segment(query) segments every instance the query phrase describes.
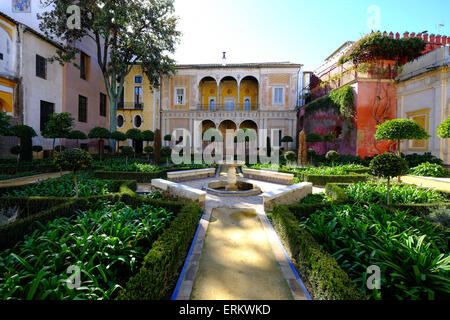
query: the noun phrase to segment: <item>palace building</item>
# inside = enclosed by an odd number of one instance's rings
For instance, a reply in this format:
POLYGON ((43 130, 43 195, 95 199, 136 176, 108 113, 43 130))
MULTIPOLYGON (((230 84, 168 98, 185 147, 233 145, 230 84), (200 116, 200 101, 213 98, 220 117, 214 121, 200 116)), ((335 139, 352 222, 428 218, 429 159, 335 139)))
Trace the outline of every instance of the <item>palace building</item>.
MULTIPOLYGON (((178 65, 174 77, 164 77, 161 82, 160 95, 161 106, 160 115, 162 136, 171 134, 177 129, 185 129, 193 133, 195 123, 201 123, 201 133, 210 128, 218 129, 225 138, 225 130, 235 130, 249 128, 260 132, 259 129, 267 129, 270 135, 274 130, 278 131, 280 139, 285 136, 291 136, 295 141, 289 144, 288 148, 293 150, 296 146, 297 126, 297 110, 299 103, 299 94, 302 65, 290 63, 251 63, 243 64, 178 65)), ((192 142, 198 138, 193 136, 192 142)))

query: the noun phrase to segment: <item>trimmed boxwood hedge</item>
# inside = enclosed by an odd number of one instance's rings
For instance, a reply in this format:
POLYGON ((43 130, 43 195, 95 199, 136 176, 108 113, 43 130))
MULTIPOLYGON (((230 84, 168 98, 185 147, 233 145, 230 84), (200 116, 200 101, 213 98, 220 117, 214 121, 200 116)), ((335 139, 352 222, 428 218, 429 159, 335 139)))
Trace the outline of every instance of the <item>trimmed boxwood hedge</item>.
MULTIPOLYGON (((74 198, 52 197, 0 197, 0 207, 9 208, 16 208, 20 209, 20 213, 16 221, 0 227, 0 249, 8 248, 12 246, 17 242, 24 239, 23 237, 33 231, 35 222, 46 223, 57 218, 72 215, 75 210, 88 208, 90 203, 102 200, 118 201, 125 196, 131 197, 136 194, 133 192, 137 187, 136 181, 114 181, 117 186, 118 193, 76 199, 74 198)), ((12 188, 19 188, 24 186, 18 187, 9 187, 12 188)))
POLYGON ((369 168, 364 168, 362 169, 346 169, 347 172, 351 174, 372 174, 372 170, 369 168))
POLYGON ((35 164, 19 164, 19 166, 13 165, 0 165, 0 174, 5 175, 11 175, 16 173, 29 172, 49 173, 54 172, 58 172, 59 170, 57 167, 52 164, 41 164, 43 165, 35 164))
POLYGON ((298 221, 290 210, 288 206, 275 206, 272 215, 272 223, 280 238, 284 243, 291 257, 295 262, 302 279, 308 283, 312 291, 310 293, 313 299, 320 300, 366 300, 365 296, 350 279, 346 272, 342 270, 334 258, 319 245, 311 234, 305 229, 300 226, 298 221))
POLYGON ((140 183, 150 183, 154 179, 167 179, 167 173, 165 169, 160 171, 146 173, 138 172, 116 172, 100 171, 96 171, 94 174, 97 179, 108 180, 114 179, 125 180, 134 180, 140 183))
POLYGON ((191 243, 198 225, 202 212, 199 206, 194 203, 187 203, 168 228, 163 233, 155 243, 145 259, 140 271, 135 276, 130 279, 125 288, 119 295, 118 300, 160 300, 169 298, 172 291, 176 283, 179 272, 184 262, 191 243))

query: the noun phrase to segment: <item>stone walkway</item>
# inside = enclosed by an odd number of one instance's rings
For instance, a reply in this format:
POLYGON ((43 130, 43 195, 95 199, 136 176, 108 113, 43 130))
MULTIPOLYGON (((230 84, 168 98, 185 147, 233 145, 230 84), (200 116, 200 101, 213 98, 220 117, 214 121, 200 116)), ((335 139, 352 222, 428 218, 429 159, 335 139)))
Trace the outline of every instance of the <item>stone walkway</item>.
MULTIPOLYGON (((176 296, 176 300, 279 300, 303 300, 309 297, 304 291, 293 270, 273 229, 268 221, 263 208, 263 200, 261 195, 248 197, 220 197, 208 194, 206 198, 206 212, 200 224, 199 232, 190 257, 186 263, 185 273, 176 296)), ((286 186, 262 181, 249 180, 259 186, 263 191, 274 190, 286 186)), ((210 178, 185 182, 183 184, 200 189, 205 183, 218 179, 210 178)), ((141 189, 146 187, 141 185, 141 189)))
MULTIPOLYGON (((29 184, 38 182, 52 178, 57 178, 61 175, 58 171, 57 173, 47 173, 36 175, 18 178, 1 181, 0 182, 0 187, 4 187, 17 186, 29 184)), ((69 171, 66 171, 62 173, 64 175, 70 173, 69 171)))

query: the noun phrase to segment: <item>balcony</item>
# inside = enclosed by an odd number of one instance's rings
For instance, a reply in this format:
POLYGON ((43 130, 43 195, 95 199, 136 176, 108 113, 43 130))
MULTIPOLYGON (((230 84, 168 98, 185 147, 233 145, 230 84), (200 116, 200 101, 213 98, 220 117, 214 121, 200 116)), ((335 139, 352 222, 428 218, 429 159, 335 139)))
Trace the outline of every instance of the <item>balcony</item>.
POLYGON ((202 111, 218 112, 227 111, 258 111, 259 109, 259 104, 255 105, 241 105, 243 104, 235 105, 226 105, 228 104, 222 105, 224 104, 216 105, 206 105, 200 104, 197 106, 197 110, 202 111))
POLYGON ((143 103, 127 102, 119 102, 117 105, 117 109, 120 110, 143 110, 144 106, 144 104, 143 103))

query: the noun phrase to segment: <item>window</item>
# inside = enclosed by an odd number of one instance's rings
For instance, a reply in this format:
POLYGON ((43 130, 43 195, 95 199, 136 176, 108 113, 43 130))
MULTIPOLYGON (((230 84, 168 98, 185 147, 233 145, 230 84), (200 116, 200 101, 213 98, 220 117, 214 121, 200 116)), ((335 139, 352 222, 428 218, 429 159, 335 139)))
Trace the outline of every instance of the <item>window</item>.
POLYGON ((0 60, 3 60, 3 53, 0 53, 0 60))
POLYGON ((234 111, 234 107, 235 103, 234 98, 230 99, 225 99, 225 110, 228 111, 234 111))
POLYGON ((40 101, 40 131, 42 132, 50 118, 50 115, 54 113, 54 108, 55 108, 54 104, 46 101, 40 101))
POLYGON ((278 87, 277 88, 273 88, 273 105, 284 105, 284 88, 278 87))
POLYGON ((142 124, 142 119, 140 115, 136 115, 133 120, 133 124, 135 128, 140 128, 142 124))
POLYGON ((214 111, 215 105, 215 98, 210 98, 209 103, 209 109, 210 111, 214 111))
POLYGON ((185 88, 175 88, 175 105, 184 105, 185 103, 185 88))
POLYGON ((134 101, 135 109, 142 109, 142 100, 143 90, 141 86, 136 86, 135 88, 134 101))
POLYGON ((46 79, 46 59, 41 56, 37 55, 36 56, 36 76, 42 78, 42 79, 46 79))
POLYGON ((83 96, 79 95, 79 99, 78 114, 78 121, 86 123, 87 121, 87 98, 83 96))
POLYGON ((124 124, 125 120, 122 114, 121 116, 120 113, 117 117, 117 124, 118 128, 122 128, 124 124))
MULTIPOLYGON (((407 118, 413 120, 426 130, 425 131, 429 133, 429 125, 430 113, 431 109, 427 108, 429 109, 424 109, 416 111, 411 112, 407 112, 407 118)), ((428 139, 424 140, 408 140, 408 151, 429 151, 429 140, 428 139)))
POLYGON ((85 79, 83 80, 88 80, 89 72, 90 61, 90 57, 84 53, 82 52, 81 51, 80 58, 80 78, 85 79))
POLYGON ((100 93, 100 116, 106 117, 107 99, 106 95, 102 93, 100 93))
POLYGON ((142 76, 135 76, 135 83, 138 84, 142 84, 143 80, 142 76))
POLYGON ((245 98, 244 103, 244 110, 248 111, 251 110, 251 102, 250 98, 245 98))

